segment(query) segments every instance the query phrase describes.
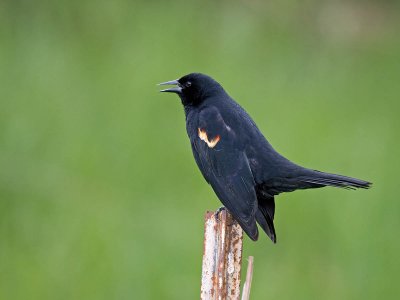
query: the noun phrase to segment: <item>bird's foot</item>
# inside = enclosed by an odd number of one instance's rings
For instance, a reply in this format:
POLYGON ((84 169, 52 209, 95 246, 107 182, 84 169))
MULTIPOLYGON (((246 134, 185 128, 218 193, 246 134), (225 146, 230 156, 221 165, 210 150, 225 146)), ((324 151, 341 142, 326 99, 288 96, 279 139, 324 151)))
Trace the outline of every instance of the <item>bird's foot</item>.
POLYGON ((219 215, 221 211, 222 213, 222 211, 227 209, 223 206, 219 207, 214 213, 214 215, 217 220, 219 219, 219 215))

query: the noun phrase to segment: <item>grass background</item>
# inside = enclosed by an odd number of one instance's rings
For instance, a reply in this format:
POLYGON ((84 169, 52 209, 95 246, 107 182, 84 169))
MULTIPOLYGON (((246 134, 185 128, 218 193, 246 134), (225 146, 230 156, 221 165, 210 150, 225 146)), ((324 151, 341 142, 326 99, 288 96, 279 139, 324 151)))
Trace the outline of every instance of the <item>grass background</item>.
POLYGON ((370 191, 346 191, 333 188, 284 194, 277 198, 276 221, 278 244, 274 245, 263 235, 256 244, 245 238, 243 254, 256 256, 251 299, 397 299, 400 293, 398 282, 400 267, 398 176, 399 168, 400 18, 398 1, 281 1, 274 3, 259 1, 20 1, 0 2, 0 299, 194 299, 199 298, 204 211, 219 207, 219 201, 203 179, 194 162, 185 130, 183 112, 177 96, 159 94, 155 83, 173 79, 194 71, 206 73, 216 78, 251 115, 276 149, 295 162, 313 168, 371 180, 375 184, 370 191))

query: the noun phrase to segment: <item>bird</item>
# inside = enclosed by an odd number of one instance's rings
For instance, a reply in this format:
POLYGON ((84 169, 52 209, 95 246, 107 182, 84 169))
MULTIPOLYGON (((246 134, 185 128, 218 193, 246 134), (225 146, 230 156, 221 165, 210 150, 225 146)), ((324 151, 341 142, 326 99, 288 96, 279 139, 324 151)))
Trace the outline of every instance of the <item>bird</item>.
POLYGON ((229 211, 252 241, 257 241, 259 236, 257 222, 272 241, 276 243, 276 233, 274 225, 275 207, 275 196, 285 192, 291 192, 297 190, 319 188, 328 186, 349 189, 363 188, 368 189, 373 183, 363 180, 314 170, 297 165, 277 152, 271 145, 264 136, 248 113, 232 98, 228 94, 220 84, 209 76, 201 73, 191 73, 178 79, 158 84, 174 86, 160 91, 178 94, 184 109, 186 124, 186 128, 194 158, 205 180, 210 185, 225 208, 229 211))

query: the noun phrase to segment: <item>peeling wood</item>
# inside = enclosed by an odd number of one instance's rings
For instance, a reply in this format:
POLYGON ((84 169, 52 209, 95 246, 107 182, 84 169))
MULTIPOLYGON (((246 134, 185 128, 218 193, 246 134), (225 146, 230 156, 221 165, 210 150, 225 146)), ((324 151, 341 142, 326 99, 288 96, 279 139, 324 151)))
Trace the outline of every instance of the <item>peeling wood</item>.
POLYGON ((224 208, 217 216, 212 212, 207 212, 205 216, 205 227, 201 290, 201 299, 205 300, 212 299, 240 299, 240 280, 242 253, 243 232, 240 226, 224 208))

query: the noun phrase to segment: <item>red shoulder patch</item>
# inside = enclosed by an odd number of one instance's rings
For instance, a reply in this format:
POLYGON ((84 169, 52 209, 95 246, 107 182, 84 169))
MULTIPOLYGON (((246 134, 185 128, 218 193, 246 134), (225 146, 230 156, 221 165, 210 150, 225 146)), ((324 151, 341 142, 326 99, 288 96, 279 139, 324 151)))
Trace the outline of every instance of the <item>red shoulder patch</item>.
POLYGON ((220 140, 220 136, 218 135, 213 139, 209 140, 206 131, 204 129, 198 128, 198 135, 200 139, 207 143, 208 147, 210 148, 214 148, 220 140))

